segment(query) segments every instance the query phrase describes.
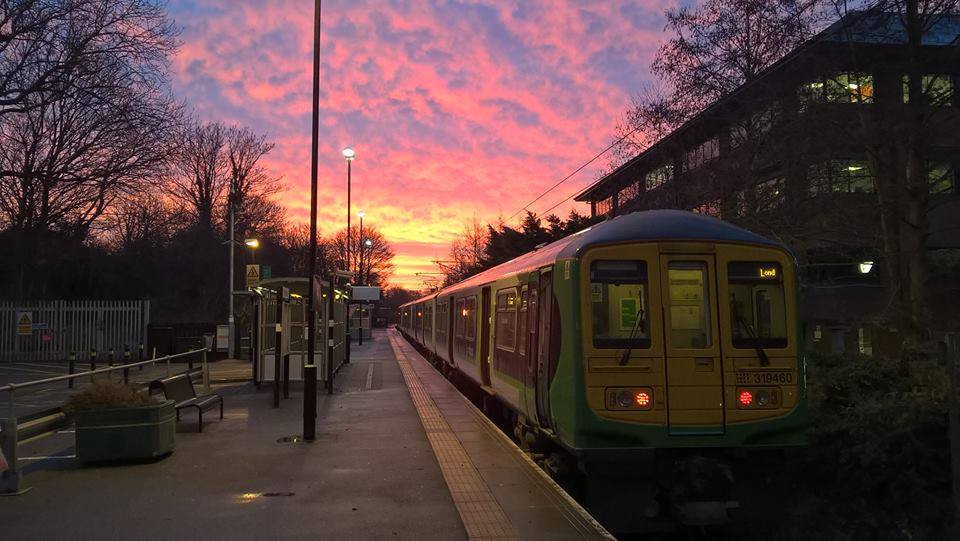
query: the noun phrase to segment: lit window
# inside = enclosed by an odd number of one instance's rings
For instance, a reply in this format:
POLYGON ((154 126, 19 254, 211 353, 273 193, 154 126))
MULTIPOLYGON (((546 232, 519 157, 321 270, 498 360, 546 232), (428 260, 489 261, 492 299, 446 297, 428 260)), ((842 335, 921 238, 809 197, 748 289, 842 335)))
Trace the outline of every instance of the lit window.
POLYGON ((875 193, 874 179, 867 162, 860 160, 833 160, 828 162, 813 164, 808 167, 807 177, 810 194, 812 196, 833 192, 838 193, 875 193))
POLYGON ((518 306, 516 289, 512 288, 498 292, 496 302, 496 319, 495 342, 497 347, 503 349, 512 351, 516 348, 517 322, 517 312, 518 306))
MULTIPOLYGON (((939 75, 923 75, 921 85, 928 104, 938 106, 947 106, 952 105, 954 89, 952 79, 950 75, 941 74, 939 75)), ((905 75, 902 78, 903 103, 909 103, 910 95, 909 76, 905 75)))
POLYGON ((601 216, 607 214, 611 212, 613 207, 613 202, 612 197, 608 197, 596 202, 595 206, 596 210, 596 215, 601 216))
POLYGON ((721 218, 721 200, 718 199, 711 201, 695 206, 692 210, 693 212, 718 218, 721 218))
POLYGON ((812 102, 845 103, 873 103, 874 91, 873 77, 869 74, 855 73, 841 73, 830 78, 809 82, 802 85, 799 91, 802 109, 805 103, 812 102))
POLYGON ((673 165, 664 165, 662 166, 648 171, 645 176, 645 188, 647 192, 655 189, 672 180, 673 174, 673 165))

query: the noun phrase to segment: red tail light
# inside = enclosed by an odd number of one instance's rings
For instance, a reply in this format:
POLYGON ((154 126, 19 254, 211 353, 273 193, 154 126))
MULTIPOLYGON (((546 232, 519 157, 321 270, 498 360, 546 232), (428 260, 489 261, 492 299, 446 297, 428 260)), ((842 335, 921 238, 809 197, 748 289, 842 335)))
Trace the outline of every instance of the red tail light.
POLYGON ((739 400, 740 404, 744 406, 750 406, 753 402, 753 394, 749 391, 745 390, 740 392, 739 396, 739 400))
POLYGON ((648 408, 651 403, 651 397, 649 393, 645 391, 638 391, 634 397, 634 401, 636 405, 642 408, 648 408))

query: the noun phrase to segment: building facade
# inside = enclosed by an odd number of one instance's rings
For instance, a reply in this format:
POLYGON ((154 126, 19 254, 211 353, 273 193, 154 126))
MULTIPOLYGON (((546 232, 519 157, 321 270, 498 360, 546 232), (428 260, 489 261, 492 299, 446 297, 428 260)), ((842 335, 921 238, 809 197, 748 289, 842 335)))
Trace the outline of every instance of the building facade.
MULTIPOLYGON (((678 208, 715 216, 785 242, 795 253, 802 270, 805 332, 810 348, 834 353, 856 351, 870 355, 884 336, 873 323, 883 317, 888 297, 882 290, 880 195, 877 188, 905 176, 912 156, 903 149, 920 147, 927 192, 922 195, 926 247, 931 250, 960 248, 960 98, 954 90, 960 85, 960 17, 944 17, 927 29, 919 56, 909 50, 904 29, 897 15, 878 13, 852 13, 819 34, 734 92, 720 100, 577 195, 576 200, 589 203, 594 217, 658 208, 678 208), (920 81, 924 93, 911 104, 910 75, 920 81)), ((950 319, 960 295, 955 282, 945 281, 940 294, 930 296, 934 320, 950 319)))

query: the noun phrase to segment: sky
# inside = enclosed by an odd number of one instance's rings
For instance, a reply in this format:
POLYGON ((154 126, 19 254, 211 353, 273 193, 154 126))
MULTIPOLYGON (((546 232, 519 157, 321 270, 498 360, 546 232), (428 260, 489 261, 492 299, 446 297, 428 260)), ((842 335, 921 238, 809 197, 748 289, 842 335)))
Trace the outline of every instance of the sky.
MULTIPOLYGON (((346 166, 340 151, 350 145, 357 153, 352 176, 352 210, 366 212, 365 224, 373 224, 385 234, 397 254, 392 284, 417 289, 424 278, 415 273, 438 271, 432 261, 445 259, 450 244, 466 222, 496 223, 505 219, 609 145, 631 99, 650 78, 648 66, 663 36, 664 12, 673 0, 498 1, 386 0, 325 0, 322 17, 318 224, 323 235, 346 226, 346 166)), ((182 30, 181 47, 172 64, 174 92, 192 106, 202 120, 242 124, 267 135, 277 145, 264 161, 267 169, 281 179, 285 189, 277 198, 287 209, 291 222, 309 221, 310 137, 313 29, 311 0, 169 0, 170 13, 182 30)), ((529 208, 539 214, 593 182, 607 162, 602 158, 529 208)), ((567 202, 554 210, 563 217, 572 207, 587 213, 588 209, 567 202)))

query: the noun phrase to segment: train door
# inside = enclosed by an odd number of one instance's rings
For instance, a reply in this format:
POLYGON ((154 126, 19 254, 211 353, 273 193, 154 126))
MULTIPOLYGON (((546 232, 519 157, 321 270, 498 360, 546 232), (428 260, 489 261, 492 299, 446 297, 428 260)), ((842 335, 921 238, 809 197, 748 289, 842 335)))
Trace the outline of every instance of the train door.
POLYGON ((534 278, 528 285, 528 306, 525 314, 527 318, 526 327, 526 354, 524 360, 523 382, 524 386, 524 410, 531 416, 535 416, 536 406, 536 378, 538 351, 539 347, 538 340, 539 304, 539 278, 534 278))
POLYGON ((455 333, 456 329, 455 325, 458 312, 456 309, 455 298, 451 296, 447 299, 448 313, 447 333, 448 361, 451 366, 456 366, 456 362, 454 358, 454 349, 455 333))
POLYGON ((549 412, 549 361, 551 357, 550 345, 552 304, 553 300, 552 289, 552 273, 544 272, 540 274, 537 317, 537 343, 535 380, 536 408, 537 416, 540 426, 546 428, 551 428, 549 412))
POLYGON ((712 255, 671 255, 661 255, 660 262, 664 331, 669 431, 671 435, 692 435, 723 434, 724 428, 723 361, 720 344, 716 297, 715 261, 712 255))
POLYGON ((492 320, 491 315, 491 292, 490 287, 483 287, 481 297, 481 316, 480 321, 481 327, 480 340, 481 338, 480 351, 480 358, 481 380, 483 385, 487 386, 491 386, 490 370, 491 360, 491 353, 490 349, 491 333, 490 334, 492 320))

